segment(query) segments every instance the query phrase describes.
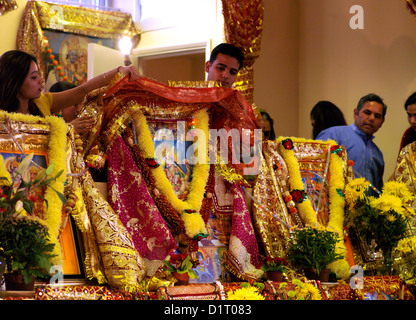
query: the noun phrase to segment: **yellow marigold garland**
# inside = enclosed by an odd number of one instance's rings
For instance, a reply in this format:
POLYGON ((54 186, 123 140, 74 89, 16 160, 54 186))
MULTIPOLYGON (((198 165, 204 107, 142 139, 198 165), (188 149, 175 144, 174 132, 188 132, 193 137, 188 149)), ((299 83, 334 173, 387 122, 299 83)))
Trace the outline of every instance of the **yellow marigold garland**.
MULTIPOLYGON (((198 163, 194 165, 189 192, 186 199, 182 200, 177 197, 161 166, 152 168, 152 172, 155 178, 155 184, 158 190, 165 195, 174 209, 180 214, 185 226, 186 233, 191 239, 198 235, 207 233, 204 221, 199 213, 204 195, 205 189, 209 174, 209 165, 206 160, 205 163, 198 163)), ((155 150, 154 145, 148 125, 145 117, 142 113, 138 118, 137 128, 140 128, 138 135, 138 144, 145 158, 155 158, 155 150)), ((194 116, 196 128, 202 130, 206 138, 206 152, 208 149, 208 125, 209 117, 205 109, 197 112, 194 116)))
MULTIPOLYGON (((48 203, 44 222, 48 228, 51 242, 55 244, 53 252, 56 256, 52 259, 51 264, 62 265, 62 253, 59 241, 59 230, 62 220, 62 210, 63 206, 59 197, 53 189, 63 194, 67 171, 66 164, 66 140, 67 126, 63 120, 54 116, 50 116, 43 118, 35 116, 16 113, 7 113, 0 110, 0 121, 2 121, 7 117, 14 121, 36 124, 39 123, 45 123, 50 125, 48 151, 48 157, 49 163, 54 163, 55 165, 52 175, 56 175, 59 171, 63 170, 63 174, 50 184, 50 187, 47 188, 44 196, 48 203)), ((4 161, 0 161, 0 172, 3 176, 5 170, 4 161)))
MULTIPOLYGON (((329 172, 331 179, 329 190, 329 196, 330 202, 329 206, 330 212, 329 219, 327 227, 336 232, 341 239, 337 244, 337 252, 346 255, 346 248, 343 239, 344 215, 344 210, 345 200, 341 192, 344 190, 345 182, 344 178, 345 164, 341 157, 336 152, 331 152, 330 159, 329 172)), ((293 149, 286 149, 283 145, 283 140, 290 139, 295 142, 312 143, 316 141, 295 137, 277 137, 279 151, 286 163, 289 173, 290 190, 304 190, 304 185, 301 178, 299 163, 293 152, 293 149)), ((299 213, 305 224, 316 225, 320 225, 317 219, 316 214, 309 199, 305 199, 302 203, 297 203, 299 213)), ((346 280, 350 275, 350 268, 346 259, 341 259, 330 264, 328 267, 340 277, 346 280)), ((328 140, 331 146, 337 146, 336 141, 328 140)))
MULTIPOLYGON (((287 137, 280 137, 276 139, 278 142, 278 150, 281 155, 285 161, 289 172, 290 191, 295 190, 304 190, 304 185, 302 181, 300 171, 300 167, 298 162, 293 152, 293 150, 285 148, 282 143, 287 137)), ((312 225, 318 223, 318 221, 315 212, 309 199, 305 199, 304 201, 296 205, 302 218, 304 223, 312 225)), ((294 141, 299 141, 299 138, 289 138, 294 141)))

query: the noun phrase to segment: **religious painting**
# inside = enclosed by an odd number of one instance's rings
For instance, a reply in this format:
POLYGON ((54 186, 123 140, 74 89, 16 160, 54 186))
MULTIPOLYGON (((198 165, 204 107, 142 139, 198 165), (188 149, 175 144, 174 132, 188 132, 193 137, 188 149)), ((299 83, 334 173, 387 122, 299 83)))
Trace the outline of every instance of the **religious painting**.
POLYGON ((80 85, 86 82, 88 78, 88 43, 96 43, 103 46, 114 48, 115 46, 114 40, 80 35, 52 30, 44 30, 44 39, 47 39, 48 43, 43 53, 45 65, 46 90, 57 81, 68 81, 73 83, 76 85, 80 85))
MULTIPOLYGON (((191 281, 197 283, 211 283, 217 281, 230 281, 230 276, 224 266, 224 261, 228 248, 222 236, 221 227, 221 220, 211 213, 210 217, 207 224, 207 229, 209 236, 199 241, 199 249, 197 253, 197 257, 199 261, 199 265, 194 269, 199 277, 191 281)), ((229 226, 228 235, 231 229, 231 226, 229 226)), ((229 224, 229 220, 225 222, 229 224)))
MULTIPOLYGON (((47 154, 36 153, 31 150, 30 149, 29 153, 34 153, 33 162, 29 165, 28 170, 24 172, 23 176, 17 175, 17 170, 20 164, 25 157, 25 155, 11 151, 1 150, 0 154, 2 155, 6 169, 10 174, 13 182, 16 189, 20 184, 21 180, 28 181, 34 181, 39 171, 47 167, 47 154)), ((45 190, 39 190, 38 192, 32 193, 28 196, 29 200, 33 201, 34 205, 34 214, 41 219, 45 219, 45 215, 43 203, 43 198, 45 190)))
POLYGON ((318 172, 310 171, 301 171, 301 175, 305 190, 311 202, 313 208, 317 214, 317 221, 323 225, 326 225, 329 219, 329 196, 328 198, 329 190, 329 181, 324 181, 323 177, 318 172))
POLYGON ((194 161, 193 154, 193 141, 186 141, 185 137, 191 128, 190 123, 190 118, 186 121, 177 121, 173 120, 169 121, 164 120, 162 121, 148 119, 149 127, 155 148, 155 155, 173 189, 176 196, 181 200, 185 199, 188 194, 192 175, 192 170, 194 161))

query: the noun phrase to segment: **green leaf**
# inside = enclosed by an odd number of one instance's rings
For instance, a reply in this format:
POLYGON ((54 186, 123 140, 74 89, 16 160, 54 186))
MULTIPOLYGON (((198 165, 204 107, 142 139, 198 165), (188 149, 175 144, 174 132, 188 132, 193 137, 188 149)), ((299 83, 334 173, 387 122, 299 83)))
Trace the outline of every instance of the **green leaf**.
POLYGON ((62 174, 63 174, 64 170, 61 170, 56 174, 55 179, 59 178, 62 174))
POLYGON ((45 175, 50 175, 53 171, 55 167, 55 164, 53 163, 50 165, 49 165, 45 172, 47 174, 45 175))
POLYGON ((35 181, 34 179, 33 184, 37 184, 41 182, 46 176, 46 169, 41 169, 43 170, 40 170, 35 178, 35 181))
POLYGON ((197 274, 193 269, 189 269, 188 272, 190 279, 194 279, 199 277, 198 276, 197 274))
POLYGON ((163 261, 166 267, 165 269, 166 269, 171 272, 175 272, 176 270, 176 269, 169 261, 165 260, 163 261))
POLYGON ((29 167, 32 161, 34 154, 35 153, 30 153, 32 154, 27 155, 22 161, 19 165, 18 169, 17 170, 17 174, 21 174, 26 171, 29 167))
POLYGON ((66 199, 64 195, 55 189, 50 186, 49 187, 54 191, 55 191, 58 196, 63 204, 65 205, 66 203, 66 199))
POLYGON ((23 207, 25 211, 31 214, 33 213, 34 205, 35 204, 31 201, 27 199, 25 199, 21 202, 23 202, 23 207))

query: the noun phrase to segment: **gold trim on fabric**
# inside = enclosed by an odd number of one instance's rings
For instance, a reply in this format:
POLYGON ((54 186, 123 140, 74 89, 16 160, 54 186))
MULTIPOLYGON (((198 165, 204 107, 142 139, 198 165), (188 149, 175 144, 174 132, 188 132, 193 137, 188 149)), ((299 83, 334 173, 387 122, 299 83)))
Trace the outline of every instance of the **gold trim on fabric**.
POLYGON ((144 278, 146 272, 144 262, 134 246, 131 236, 109 204, 104 198, 96 187, 89 172, 80 177, 81 186, 95 237, 101 256, 101 262, 108 282, 111 286, 129 291, 141 289, 140 283, 144 278))

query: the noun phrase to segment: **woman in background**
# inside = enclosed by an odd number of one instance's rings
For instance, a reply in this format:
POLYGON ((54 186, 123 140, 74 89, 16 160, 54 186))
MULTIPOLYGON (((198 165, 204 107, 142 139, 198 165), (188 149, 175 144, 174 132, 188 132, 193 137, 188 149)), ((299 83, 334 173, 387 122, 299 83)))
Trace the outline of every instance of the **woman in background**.
POLYGON ((404 107, 406 111, 408 120, 410 126, 404 133, 402 137, 400 146, 400 150, 407 145, 415 141, 416 141, 416 91, 409 96, 405 102, 404 107))
POLYGON ((312 108, 310 115, 311 123, 313 127, 313 139, 315 139, 321 131, 330 127, 347 125, 344 116, 342 112, 336 105, 329 101, 320 101, 312 108))
POLYGON ((263 139, 268 140, 274 140, 277 138, 276 137, 274 129, 274 122, 273 120, 268 113, 264 110, 260 110, 260 111, 262 118, 263 121, 262 122, 261 128, 263 132, 263 139))

